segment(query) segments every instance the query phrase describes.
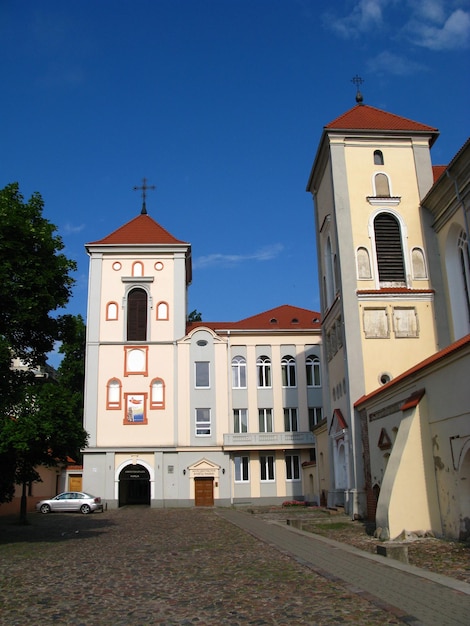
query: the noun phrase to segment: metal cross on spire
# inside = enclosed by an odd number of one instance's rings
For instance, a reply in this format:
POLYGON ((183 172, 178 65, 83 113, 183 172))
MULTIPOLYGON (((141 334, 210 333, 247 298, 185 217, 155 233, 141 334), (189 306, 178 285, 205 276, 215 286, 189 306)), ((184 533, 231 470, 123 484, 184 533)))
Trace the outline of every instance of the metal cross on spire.
POLYGON ((363 103, 363 97, 361 92, 360 91, 360 86, 364 83, 364 79, 358 75, 356 74, 351 80, 351 82, 355 84, 357 89, 356 96, 356 101, 359 105, 363 103))
POLYGON ((142 186, 134 186, 134 190, 141 190, 142 192, 142 205, 141 214, 147 214, 146 203, 146 191, 149 190, 155 190, 155 185, 147 185, 147 179, 143 177, 142 182, 142 186))

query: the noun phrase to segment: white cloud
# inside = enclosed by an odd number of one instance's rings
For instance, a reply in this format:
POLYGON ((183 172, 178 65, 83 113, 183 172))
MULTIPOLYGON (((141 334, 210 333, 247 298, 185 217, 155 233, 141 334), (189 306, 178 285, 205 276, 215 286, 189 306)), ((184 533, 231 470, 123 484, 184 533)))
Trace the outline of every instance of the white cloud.
POLYGON ((72 234, 76 234, 84 230, 85 226, 85 224, 77 225, 73 225, 69 223, 67 223, 63 228, 63 233, 67 235, 72 234))
POLYGON ((406 57, 386 51, 384 51, 368 61, 367 68, 370 73, 383 74, 387 74, 397 76, 403 76, 412 75, 418 72, 427 71, 429 68, 417 62, 412 61, 406 57))
POLYGON ((232 255, 228 254, 216 253, 196 258, 193 263, 193 267, 198 269, 210 267, 217 265, 232 266, 249 261, 254 261, 258 262, 271 260, 275 258, 283 251, 284 247, 281 243, 266 246, 251 254, 239 255, 236 254, 232 255))
POLYGON ((438 25, 416 19, 412 19, 405 27, 405 31, 409 40, 417 45, 433 50, 452 50, 465 48, 470 45, 470 13, 458 8, 442 23, 438 25))
POLYGON ((383 20, 383 10, 391 0, 359 0, 350 13, 344 17, 340 18, 336 18, 332 13, 327 14, 325 17, 329 27, 334 30, 337 34, 346 38, 353 38, 373 28, 381 27, 383 20))

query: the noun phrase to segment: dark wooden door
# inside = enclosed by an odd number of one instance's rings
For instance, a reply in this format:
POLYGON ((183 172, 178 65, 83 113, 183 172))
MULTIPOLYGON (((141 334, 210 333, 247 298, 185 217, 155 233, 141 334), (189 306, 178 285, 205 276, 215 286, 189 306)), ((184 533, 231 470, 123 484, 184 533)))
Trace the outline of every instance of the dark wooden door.
POLYGON ((214 504, 213 482, 213 478, 195 478, 195 506, 213 506, 214 504))

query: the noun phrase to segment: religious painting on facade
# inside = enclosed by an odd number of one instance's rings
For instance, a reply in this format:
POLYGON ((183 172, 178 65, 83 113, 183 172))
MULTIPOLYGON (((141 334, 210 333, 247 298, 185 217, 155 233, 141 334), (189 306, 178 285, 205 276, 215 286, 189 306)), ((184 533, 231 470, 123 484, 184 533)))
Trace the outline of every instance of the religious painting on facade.
POLYGON ((145 408, 146 394, 140 394, 126 394, 126 410, 125 423, 131 424, 140 424, 147 423, 145 408))

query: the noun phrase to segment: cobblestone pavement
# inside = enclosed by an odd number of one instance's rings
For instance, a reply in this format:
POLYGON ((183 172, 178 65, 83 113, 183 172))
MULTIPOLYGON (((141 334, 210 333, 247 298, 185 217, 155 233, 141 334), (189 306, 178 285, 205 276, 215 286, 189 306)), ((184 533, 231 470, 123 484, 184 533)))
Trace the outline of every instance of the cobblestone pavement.
POLYGON ((329 580, 221 518, 215 509, 154 509, 132 507, 88 516, 76 514, 30 515, 28 527, 14 525, 11 519, 0 519, 0 625, 63 624, 78 626, 107 625, 215 625, 350 624, 377 625, 402 623, 399 619, 336 581, 329 580))

